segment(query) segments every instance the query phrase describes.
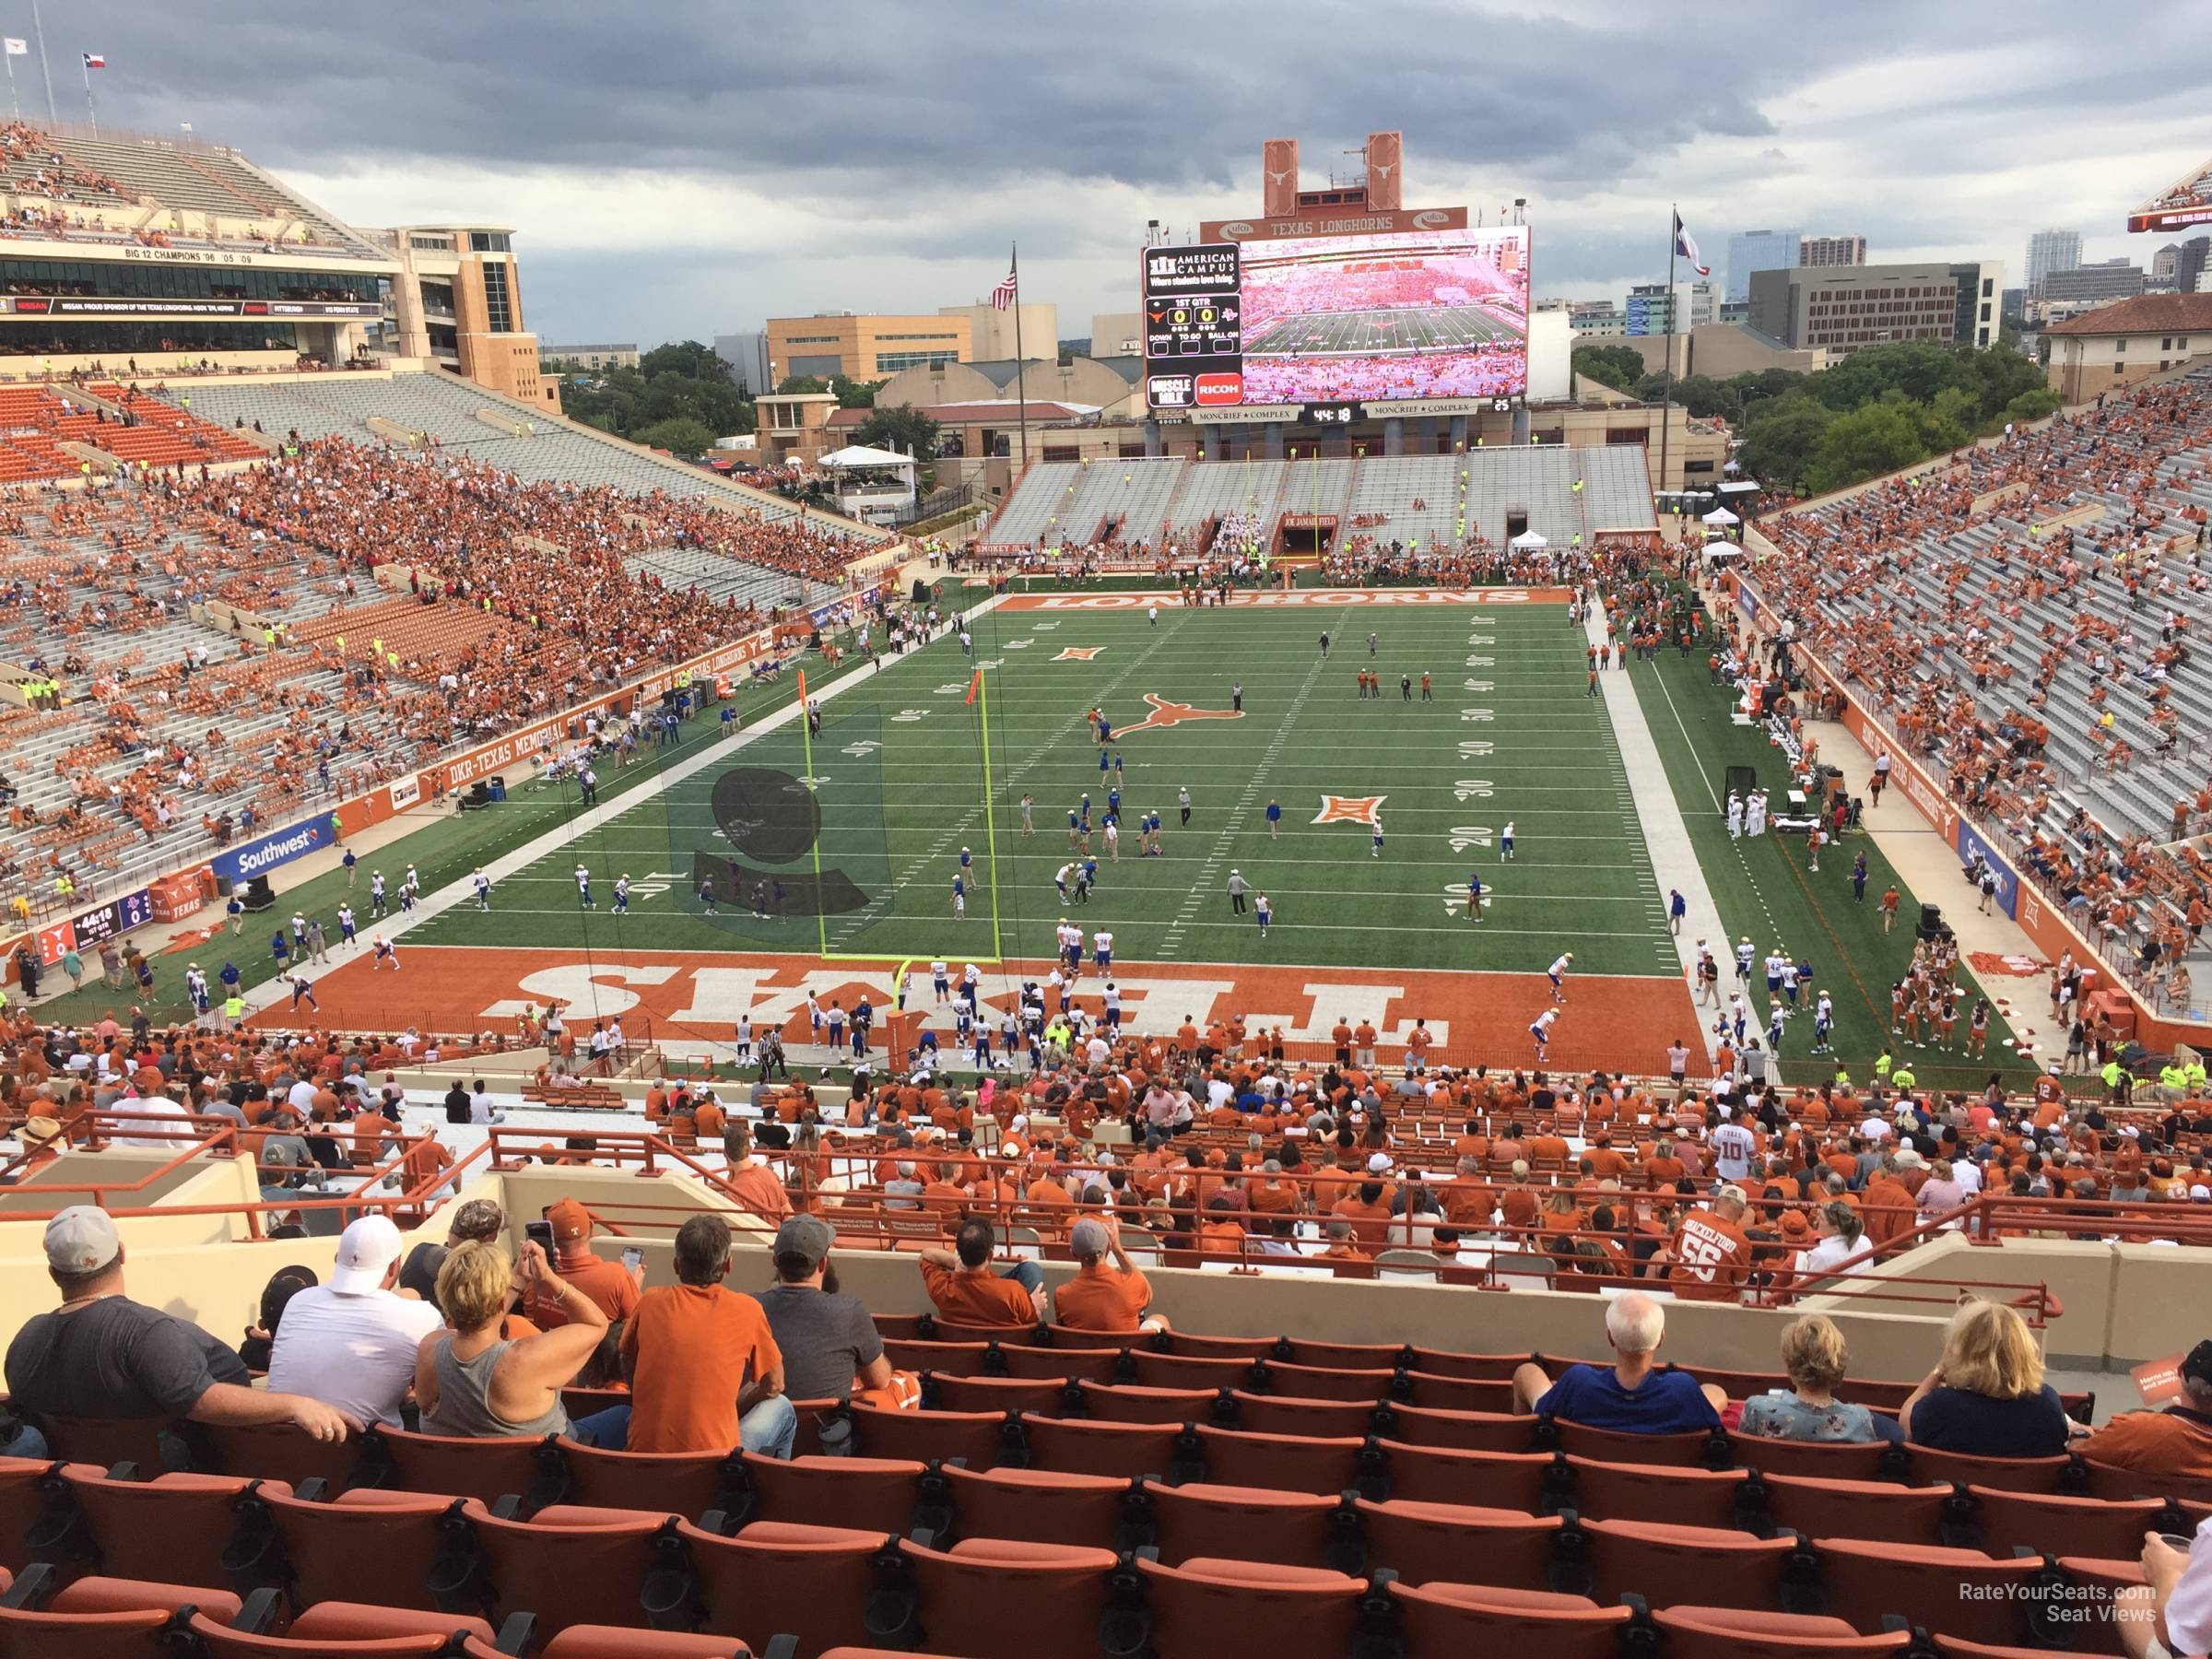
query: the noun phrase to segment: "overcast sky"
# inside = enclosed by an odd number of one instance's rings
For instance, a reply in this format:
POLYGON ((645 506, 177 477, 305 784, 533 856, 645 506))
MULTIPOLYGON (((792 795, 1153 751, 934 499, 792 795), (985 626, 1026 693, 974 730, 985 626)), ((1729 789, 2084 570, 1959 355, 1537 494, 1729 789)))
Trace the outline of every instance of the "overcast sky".
MULTIPOLYGON (((2144 265, 2163 238, 2126 236, 2124 212, 2212 154, 2212 39, 2205 0, 2070 6, 2030 0, 1771 0, 1646 9, 1609 0, 1509 5, 1282 1, 1260 7, 1064 6, 1053 0, 807 6, 662 0, 653 6, 393 0, 368 6, 231 0, 218 10, 165 0, 47 0, 45 45, 62 118, 84 119, 82 52, 106 54, 92 80, 102 124, 231 143, 351 223, 501 222, 514 226, 527 324, 549 343, 705 337, 815 310, 923 311, 983 298, 1019 239, 1025 300, 1058 303, 1064 337, 1087 334, 1094 312, 1134 310, 1135 253, 1149 218, 1175 228, 1258 211, 1261 140, 1296 136, 1309 189, 1374 128, 1404 130, 1406 204, 1485 209, 1527 197, 1536 295, 1600 298, 1665 276, 1671 199, 1719 274, 1730 231, 1773 225, 1867 236, 1873 258, 1997 257, 2017 287, 2030 229, 2078 229, 2088 261, 2124 254, 2144 265)), ((12 60, 25 113, 44 112, 37 56, 12 60)), ((29 35, 29 0, 0 0, 6 32, 29 35)))

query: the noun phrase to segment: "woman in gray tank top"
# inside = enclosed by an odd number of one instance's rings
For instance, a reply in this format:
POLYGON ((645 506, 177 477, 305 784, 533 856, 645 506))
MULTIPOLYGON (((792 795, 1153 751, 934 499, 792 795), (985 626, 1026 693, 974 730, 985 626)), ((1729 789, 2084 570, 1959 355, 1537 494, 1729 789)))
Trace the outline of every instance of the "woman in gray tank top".
POLYGON ((438 1300, 452 1328, 432 1332, 418 1349, 415 1386, 425 1432, 459 1437, 535 1436, 567 1432, 571 1425, 559 1394, 598 1347, 609 1322, 599 1306, 558 1276, 536 1241, 526 1241, 513 1265, 497 1243, 469 1241, 453 1248, 437 1276, 438 1300), (518 1288, 557 1299, 568 1323, 517 1340, 500 1337, 500 1324, 518 1288))

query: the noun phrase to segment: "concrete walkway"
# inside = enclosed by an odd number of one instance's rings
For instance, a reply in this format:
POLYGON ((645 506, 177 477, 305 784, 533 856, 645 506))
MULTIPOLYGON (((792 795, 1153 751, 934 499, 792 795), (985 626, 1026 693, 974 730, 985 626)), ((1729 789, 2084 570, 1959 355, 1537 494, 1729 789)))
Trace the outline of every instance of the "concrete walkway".
MULTIPOLYGON (((1629 669, 1600 671, 1599 684, 1620 759, 1622 787, 1641 830, 1654 881, 1654 901, 1665 914, 1667 888, 1679 889, 1688 908, 1680 933, 1672 939, 1676 957, 1694 997, 1695 986, 1690 975, 1697 963, 1696 940, 1702 936, 1725 950, 1725 931, 1694 850, 1663 761, 1658 755, 1629 669)), ((1602 648, 1606 644, 1606 613, 1602 604, 1594 606, 1585 627, 1590 642, 1602 648)), ((1700 1039, 1710 1060, 1717 1053, 1716 1035, 1700 1020, 1700 1039)))

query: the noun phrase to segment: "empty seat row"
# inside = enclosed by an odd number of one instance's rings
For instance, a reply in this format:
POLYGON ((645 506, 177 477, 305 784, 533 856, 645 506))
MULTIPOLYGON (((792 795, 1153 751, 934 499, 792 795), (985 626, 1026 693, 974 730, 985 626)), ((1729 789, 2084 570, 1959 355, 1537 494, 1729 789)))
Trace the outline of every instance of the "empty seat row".
MULTIPOLYGON (((496 1631, 486 1619, 360 1603, 327 1602, 287 1619, 274 1590, 245 1598, 201 1586, 90 1576, 63 1584, 50 1570, 37 1569, 13 1581, 0 1571, 0 1659, 118 1659, 185 1653, 206 1659, 258 1659, 279 1655, 390 1659, 535 1654, 552 1659, 746 1659, 751 1650, 735 1639, 580 1624, 543 1634, 535 1615, 517 1614, 496 1631)), ((768 1648, 769 1659, 789 1659, 796 1645, 787 1637, 768 1648)))
MULTIPOLYGON (((733 1534, 645 1512, 556 1505, 525 1522, 467 1500, 355 1492, 325 1505, 269 1487, 242 1496, 277 1517, 279 1547, 264 1566, 278 1582, 244 1593, 211 1584, 184 1593, 222 1615, 233 1607, 309 1621, 333 1617, 301 1587, 332 1574, 392 1610, 466 1621, 474 1641, 527 1613, 549 1632, 597 1625, 699 1633, 760 1648, 788 1631, 804 1655, 858 1642, 990 1659, 1056 1654, 1351 1655, 1390 1637, 1408 1654, 1453 1652, 1409 1607, 1505 1607, 1536 1638, 1559 1613, 1583 1627, 1622 1626, 1649 1609, 1701 1608, 1700 1597, 1724 1584, 1734 1614, 1837 1620, 1805 1633, 1889 1639, 1894 1620, 1970 1641, 2117 1651, 2112 1599, 2142 1581, 2133 1561, 2025 1556, 2008 1560, 1963 1550, 1787 1535, 1772 1539, 1669 1524, 1510 1516, 1447 1504, 1354 1505, 1354 1523, 1279 1495, 1214 1488, 1149 1496, 1185 1506, 1170 1523, 1175 1555, 1036 1538, 900 1536, 855 1528, 754 1521, 733 1534), (1369 1566, 1370 1542, 1412 1563, 1412 1573, 1369 1566), (1241 1550, 1237 1557, 1189 1553, 1215 1541, 1241 1550), (2069 1617, 2081 1607, 2104 1609, 2102 1620, 2069 1617)), ((431 1624, 422 1645, 381 1651, 430 1653, 448 1627, 431 1624)), ((1442 1621, 1465 1642, 1486 1627, 1453 1618, 1442 1621)))

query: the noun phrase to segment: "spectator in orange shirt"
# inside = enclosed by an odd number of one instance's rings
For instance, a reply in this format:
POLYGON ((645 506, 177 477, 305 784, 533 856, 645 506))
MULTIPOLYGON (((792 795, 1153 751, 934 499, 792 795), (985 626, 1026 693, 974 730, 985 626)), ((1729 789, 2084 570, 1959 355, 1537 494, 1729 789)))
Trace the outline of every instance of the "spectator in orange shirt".
POLYGON ((2179 1370, 2182 1393, 2165 1410, 2119 1413, 2079 1445, 2083 1455, 2093 1464, 2201 1481, 2212 1480, 2212 1340, 2199 1342, 2182 1360, 2179 1370))
POLYGON ((1341 1215, 1330 1217, 1324 1225, 1324 1231, 1326 1246, 1318 1258, 1324 1260, 1372 1260, 1371 1253, 1363 1247, 1356 1235, 1353 1222, 1341 1215))
MULTIPOLYGON (((792 1204, 784 1182, 773 1170, 754 1156, 752 1131, 748 1124, 738 1120, 719 1130, 728 1165, 724 1178, 734 1195, 751 1211, 768 1220, 779 1222, 792 1213, 792 1204)), ((705 1112, 711 1108, 702 1105, 698 1128, 702 1137, 707 1135, 705 1112)))
POLYGON ((995 1269, 991 1262, 996 1236, 990 1221, 972 1218, 959 1228, 953 1253, 935 1247, 923 1249, 918 1258, 924 1285, 938 1316, 956 1323, 985 1326, 1030 1325, 1041 1322, 1045 1313, 1042 1271, 1035 1261, 1024 1260, 995 1269))
POLYGON ((1331 1211, 1332 1218, 1346 1221, 1362 1247, 1378 1247, 1387 1242, 1392 1216, 1386 1182, 1371 1178, 1360 1184, 1355 1194, 1337 1203, 1331 1211))
POLYGON ((1245 1230, 1233 1206, 1226 1194, 1217 1194, 1207 1204, 1208 1216, 1200 1225, 1199 1249, 1202 1253, 1236 1258, 1242 1256, 1245 1246, 1245 1230))
MULTIPOLYGON (((707 1452, 743 1449, 781 1458, 790 1457, 798 1425, 795 1411, 784 1394, 783 1361, 760 1302, 723 1284, 731 1265, 729 1226, 719 1215, 694 1216, 678 1230, 674 1247, 677 1285, 658 1287, 642 1297, 622 1334, 621 1353, 633 1394, 621 1449, 641 1452, 707 1452)), ((598 1443, 611 1443, 604 1430, 598 1443)))
POLYGON ((1671 1247, 1668 1282, 1678 1300, 1733 1300, 1752 1260, 1750 1242, 1741 1224, 1749 1206, 1740 1186, 1724 1184, 1709 1207, 1697 1209, 1685 1218, 1671 1247))
POLYGON ((1068 1329, 1115 1334, 1169 1329, 1165 1316, 1149 1312, 1150 1285, 1122 1248, 1118 1224, 1111 1218, 1087 1218, 1074 1226, 1069 1244, 1079 1271, 1061 1286, 1053 1299, 1059 1324, 1068 1329))
MULTIPOLYGON (((604 1261, 588 1249, 594 1223, 586 1208, 573 1199, 562 1199, 545 1212, 555 1240, 558 1275, 598 1307, 610 1322, 628 1320, 640 1300, 640 1278, 618 1263, 604 1261)), ((532 1288, 521 1310, 540 1330, 553 1330, 570 1320, 568 1304, 541 1288, 532 1288)))

